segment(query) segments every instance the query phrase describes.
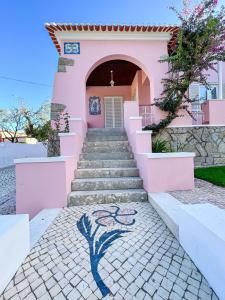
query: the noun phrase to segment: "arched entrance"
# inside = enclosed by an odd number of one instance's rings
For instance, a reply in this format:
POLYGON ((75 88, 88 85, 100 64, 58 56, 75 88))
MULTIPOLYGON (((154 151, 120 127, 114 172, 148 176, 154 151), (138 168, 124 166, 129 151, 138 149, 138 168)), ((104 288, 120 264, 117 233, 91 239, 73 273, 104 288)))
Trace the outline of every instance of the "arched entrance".
POLYGON ((140 109, 140 114, 150 114, 151 94, 151 87, 149 78, 140 66, 132 62, 119 57, 116 59, 111 59, 97 63, 90 71, 86 79, 86 100, 87 118, 88 128, 121 128, 124 124, 124 118, 123 107, 125 101, 137 101, 140 109))

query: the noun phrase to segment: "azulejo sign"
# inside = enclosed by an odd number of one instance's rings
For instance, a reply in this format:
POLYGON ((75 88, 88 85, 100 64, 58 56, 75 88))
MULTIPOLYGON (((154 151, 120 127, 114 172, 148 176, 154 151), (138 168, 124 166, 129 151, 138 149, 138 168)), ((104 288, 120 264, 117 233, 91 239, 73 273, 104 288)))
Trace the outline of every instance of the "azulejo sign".
POLYGON ((65 42, 64 45, 64 54, 80 54, 80 43, 78 42, 65 42))
POLYGON ((93 96, 89 98, 89 114, 92 115, 100 115, 101 113, 101 102, 100 97, 93 96))

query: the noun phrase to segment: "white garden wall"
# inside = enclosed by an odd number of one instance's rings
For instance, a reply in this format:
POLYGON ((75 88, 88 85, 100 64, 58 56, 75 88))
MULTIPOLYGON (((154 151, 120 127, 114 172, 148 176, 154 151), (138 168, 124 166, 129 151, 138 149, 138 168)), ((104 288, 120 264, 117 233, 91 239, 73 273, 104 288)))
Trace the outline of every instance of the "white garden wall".
POLYGON ((32 144, 13 143, 7 142, 3 142, 5 143, 0 143, 0 167, 3 167, 14 164, 14 159, 32 157, 46 157, 47 155, 47 149, 42 143, 32 144))
POLYGON ((0 294, 1 294, 16 272, 25 259, 29 252, 30 247, 29 242, 29 219, 28 215, 15 215, 11 216, 5 215, 0 217, 0 294))

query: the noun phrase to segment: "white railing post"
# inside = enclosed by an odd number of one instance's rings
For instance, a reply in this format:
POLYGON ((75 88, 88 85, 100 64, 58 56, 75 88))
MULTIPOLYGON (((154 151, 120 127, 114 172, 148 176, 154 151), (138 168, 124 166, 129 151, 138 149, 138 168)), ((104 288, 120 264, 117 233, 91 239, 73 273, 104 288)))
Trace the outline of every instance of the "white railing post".
POLYGON ((223 83, 222 68, 222 62, 220 62, 222 61, 218 62, 218 73, 219 89, 219 93, 218 97, 219 96, 218 98, 221 100, 223 99, 223 83))

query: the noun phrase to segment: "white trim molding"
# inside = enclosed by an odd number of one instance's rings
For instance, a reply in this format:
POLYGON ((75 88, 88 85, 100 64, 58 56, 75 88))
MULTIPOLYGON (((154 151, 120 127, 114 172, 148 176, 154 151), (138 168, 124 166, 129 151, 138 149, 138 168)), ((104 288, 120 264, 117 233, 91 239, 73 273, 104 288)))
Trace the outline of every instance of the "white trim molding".
POLYGON ((218 64, 218 74, 219 88, 218 97, 219 99, 223 99, 223 65, 221 61, 219 61, 218 64))
POLYGON ((69 121, 82 121, 82 118, 78 117, 71 117, 70 116, 69 121))
POLYGON ((58 134, 59 137, 74 136, 78 134, 74 132, 65 132, 63 133, 64 132, 58 134))
POLYGON ((72 158, 72 156, 59 156, 57 157, 47 157, 31 158, 27 158, 15 159, 14 162, 15 164, 19 164, 34 163, 50 163, 61 162, 65 162, 68 158, 72 158))
POLYGON ((141 116, 132 116, 128 118, 131 120, 141 120, 144 118, 141 116))
MULTIPOLYGON (((225 126, 225 122, 224 124, 210 124, 194 125, 172 125, 167 127, 170 128, 193 128, 197 127, 195 128, 204 127, 221 127, 225 126)), ((211 100, 214 101, 216 100, 211 100)))
POLYGON ((161 159, 176 158, 193 157, 195 157, 195 153, 193 152, 173 152, 169 153, 143 153, 141 154, 148 155, 146 156, 150 159, 161 159))
POLYGON ((113 31, 109 32, 110 31, 102 32, 85 31, 79 32, 59 31, 55 31, 55 35, 58 41, 71 40, 81 41, 82 40, 104 40, 102 41, 109 40, 137 40, 158 41, 169 41, 173 35, 169 32, 122 32, 118 31, 118 32, 113 31))
POLYGON ((137 129, 136 134, 148 134, 152 135, 152 131, 150 130, 138 130, 137 129))

